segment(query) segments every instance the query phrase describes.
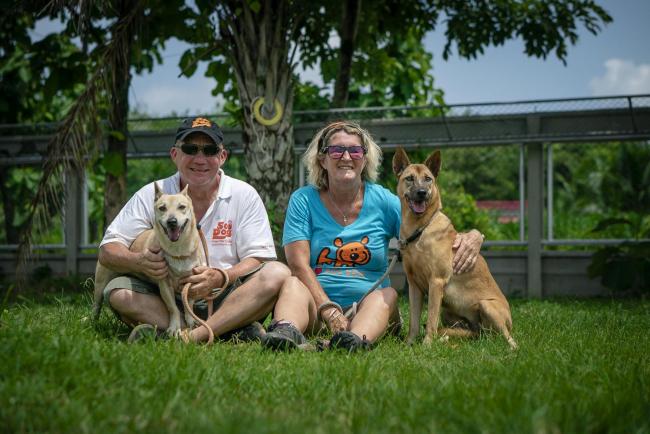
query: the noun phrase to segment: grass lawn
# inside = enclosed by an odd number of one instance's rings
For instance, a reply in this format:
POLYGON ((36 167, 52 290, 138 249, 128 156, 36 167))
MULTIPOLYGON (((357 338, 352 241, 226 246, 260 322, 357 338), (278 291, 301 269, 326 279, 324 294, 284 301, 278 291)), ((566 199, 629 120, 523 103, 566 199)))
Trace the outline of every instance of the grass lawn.
POLYGON ((277 354, 261 350, 260 345, 219 343, 210 348, 165 341, 125 344, 126 330, 104 311, 97 327, 82 319, 89 314, 90 296, 63 295, 36 300, 21 299, 2 310, 0 321, 0 432, 242 432, 300 433, 305 432, 568 433, 610 432, 625 433, 650 433, 650 300, 513 301, 514 336, 521 349, 512 353, 501 336, 493 335, 470 341, 455 341, 426 348, 421 345, 408 347, 400 340, 388 337, 369 353, 350 355, 339 352, 277 354))

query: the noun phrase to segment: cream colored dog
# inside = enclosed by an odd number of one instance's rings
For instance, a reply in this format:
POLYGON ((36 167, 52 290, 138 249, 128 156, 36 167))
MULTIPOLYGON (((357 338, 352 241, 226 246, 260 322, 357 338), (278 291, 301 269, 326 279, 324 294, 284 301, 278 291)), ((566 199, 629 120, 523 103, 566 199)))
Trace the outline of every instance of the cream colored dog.
MULTIPOLYGON (((187 193, 187 187, 179 194, 163 194, 155 182, 155 198, 154 202, 155 216, 154 228, 145 231, 136 238, 130 247, 130 251, 139 252, 149 249, 155 251, 160 249, 168 265, 168 274, 166 278, 155 282, 159 287, 161 297, 169 312, 170 320, 167 331, 170 335, 177 336, 181 329, 180 313, 175 301, 175 292, 180 292, 179 280, 191 274, 194 267, 207 264, 206 258, 196 224, 196 220, 191 200, 187 193)), ((94 318, 98 319, 103 299, 103 292, 108 282, 119 274, 102 265, 98 262, 96 268, 94 294, 94 318)), ((196 323, 190 313, 186 309, 184 316, 186 325, 191 328, 196 323)), ((137 277, 151 281, 148 277, 141 275, 137 277)), ((193 300, 189 300, 189 308, 193 306, 193 300)))
POLYGON ((471 271, 457 275, 453 274, 452 262, 453 256, 452 246, 457 234, 450 219, 442 212, 441 198, 436 182, 441 165, 440 151, 433 152, 423 164, 411 164, 404 150, 399 147, 393 158, 393 170, 398 178, 397 193, 401 202, 401 213, 400 246, 409 286, 410 325, 407 341, 413 344, 419 333, 419 327, 424 295, 428 293, 428 315, 424 343, 431 343, 434 335, 453 336, 476 336, 482 328, 500 331, 514 350, 517 346, 510 333, 512 321, 508 302, 493 278, 483 257, 479 255, 471 271), (438 324, 442 307, 444 323, 449 327, 438 330, 438 324))

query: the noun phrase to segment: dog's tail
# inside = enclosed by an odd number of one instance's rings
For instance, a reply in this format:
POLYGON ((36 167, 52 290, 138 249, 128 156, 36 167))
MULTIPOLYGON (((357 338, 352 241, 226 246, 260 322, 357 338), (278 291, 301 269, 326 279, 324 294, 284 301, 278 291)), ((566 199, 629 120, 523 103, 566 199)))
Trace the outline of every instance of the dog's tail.
POLYGON ((95 323, 99 318, 103 302, 104 293, 104 289, 114 275, 110 270, 103 266, 98 262, 96 267, 94 279, 93 304, 92 307, 92 319, 95 323))
POLYGON ((102 302, 101 298, 98 302, 96 299, 93 303, 92 310, 92 321, 97 322, 101 313, 102 302))
POLYGON ((92 319, 95 323, 99 319, 103 302, 103 292, 96 287, 94 289, 94 296, 92 308, 92 319))

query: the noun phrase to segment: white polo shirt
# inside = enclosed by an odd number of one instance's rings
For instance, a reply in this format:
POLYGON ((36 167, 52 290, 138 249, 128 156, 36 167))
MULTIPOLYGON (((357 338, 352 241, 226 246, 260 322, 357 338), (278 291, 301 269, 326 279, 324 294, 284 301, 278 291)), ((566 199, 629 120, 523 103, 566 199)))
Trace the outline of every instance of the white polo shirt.
MULTIPOLYGON (((269 260, 277 259, 268 217, 263 203, 259 195, 253 187, 246 183, 226 175, 220 170, 220 183, 216 201, 213 202, 199 223, 206 238, 209 252, 210 267, 229 268, 246 258, 251 257, 269 260)), ((153 182, 141 188, 125 205, 107 229, 100 246, 112 242, 118 242, 129 247, 138 235, 145 230, 152 228, 155 220, 154 209, 155 190, 153 182)), ((162 191, 167 194, 180 194, 180 175, 177 171, 175 175, 157 182, 162 191)))

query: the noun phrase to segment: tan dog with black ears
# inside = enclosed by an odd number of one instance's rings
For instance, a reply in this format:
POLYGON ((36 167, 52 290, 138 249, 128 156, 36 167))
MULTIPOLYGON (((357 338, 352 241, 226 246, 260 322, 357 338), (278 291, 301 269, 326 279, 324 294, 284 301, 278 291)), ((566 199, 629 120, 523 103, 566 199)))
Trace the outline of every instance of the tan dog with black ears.
POLYGON ((402 148, 398 148, 393 159, 393 169, 398 179, 397 192, 401 205, 400 247, 409 287, 410 326, 407 340, 409 344, 414 343, 419 333, 424 294, 428 294, 428 312, 424 344, 430 344, 435 335, 473 337, 482 329, 499 331, 507 340, 513 350, 518 346, 510 334, 512 323, 509 304, 491 274, 484 258, 480 254, 472 270, 462 274, 454 275, 452 265, 453 254, 452 247, 457 233, 451 221, 442 211, 441 197, 436 182, 441 165, 440 151, 433 152, 423 164, 411 164, 406 153, 402 148), (441 307, 443 311, 443 322, 447 327, 438 329, 441 307))
MULTIPOLYGON (((175 301, 175 294, 179 290, 179 280, 191 274, 194 267, 207 265, 206 255, 203 248, 191 200, 187 192, 187 186, 179 194, 163 194, 154 181, 155 189, 154 209, 155 217, 153 228, 145 231, 136 238, 130 247, 131 251, 140 252, 149 249, 155 251, 161 251, 168 265, 168 274, 165 279, 155 282, 159 286, 160 295, 168 310, 170 317, 167 333, 172 336, 179 336, 181 328, 180 312, 175 301)), ((119 275, 98 262, 96 267, 94 295, 93 316, 98 319, 103 299, 103 292, 108 282, 119 275)), ((194 301, 189 298, 184 314, 185 324, 192 329, 196 319, 203 324, 191 311, 194 301)), ((152 281, 148 277, 140 275, 141 279, 152 281)))

